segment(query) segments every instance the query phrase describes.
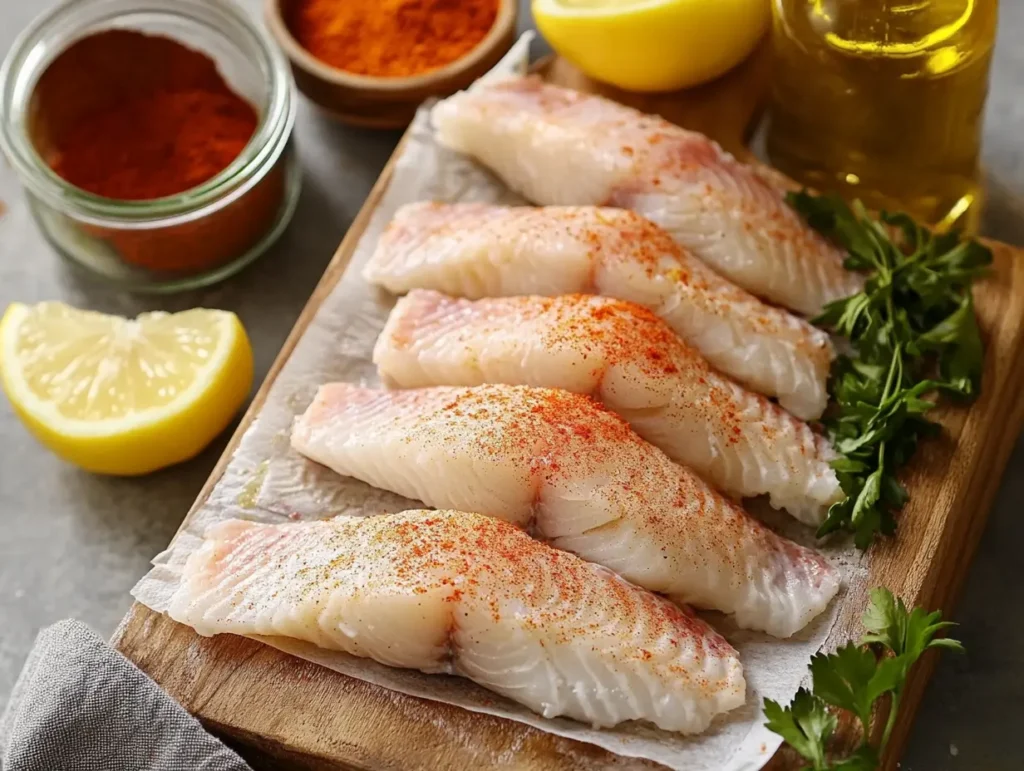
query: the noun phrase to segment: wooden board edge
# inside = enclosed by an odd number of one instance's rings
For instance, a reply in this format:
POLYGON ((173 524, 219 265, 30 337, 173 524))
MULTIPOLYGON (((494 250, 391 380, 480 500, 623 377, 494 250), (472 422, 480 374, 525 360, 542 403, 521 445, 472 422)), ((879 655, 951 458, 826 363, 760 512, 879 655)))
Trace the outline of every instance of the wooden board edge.
POLYGON ((291 769, 372 769, 376 771, 461 771, 482 766, 479 757, 504 757, 503 765, 528 771, 571 771, 583 767, 612 765, 624 771, 655 771, 663 766, 613 756, 598 747, 555 736, 523 724, 392 691, 288 655, 251 639, 229 635, 201 638, 193 630, 139 605, 139 612, 129 613, 122 633, 126 648, 136 654, 133 661, 217 734, 270 753, 280 761, 292 761, 291 769))
MULTIPOLYGON (((883 767, 884 771, 896 771, 910 736, 918 710, 922 702, 938 659, 938 653, 933 651, 926 654, 920 666, 911 672, 902 696, 900 713, 894 726, 883 767)), ((998 487, 992 483, 978 500, 977 508, 983 515, 972 518, 970 528, 961 541, 961 557, 956 566, 954 576, 943 588, 919 597, 918 604, 930 609, 948 609, 954 606, 962 590, 967 573, 984 531, 998 487)), ((996 482, 1001 479, 1024 422, 1024 399, 1017 399, 1018 404, 1009 418, 1009 424, 1015 426, 1012 430, 1013 438, 1002 441, 988 477, 996 482)))
MULTIPOLYGON (((1024 427, 1024 393, 1019 389, 1024 377, 1024 326, 1017 324, 1014 329, 1010 373, 1000 381, 1005 394, 993 394, 990 410, 978 421, 990 426, 1000 425, 1003 429, 994 440, 985 445, 986 451, 974 463, 975 477, 972 484, 961 489, 960 499, 955 505, 962 510, 975 509, 977 515, 958 518, 965 526, 958 539, 956 532, 946 534, 945 551, 957 551, 956 559, 948 559, 953 568, 944 576, 940 566, 944 560, 940 555, 933 561, 928 579, 914 602, 928 609, 943 609, 948 619, 950 610, 957 602, 987 523, 1003 476, 1011 455, 1024 427), (1000 407, 1008 407, 1008 414, 1002 414, 1000 407)), ((884 766, 885 771, 895 771, 910 735, 914 721, 939 656, 934 651, 927 654, 921 666, 911 673, 902 697, 900 714, 895 724, 884 766)), ((1018 257, 1013 266, 1016 273, 1024 276, 1024 265, 1018 257)))
MULTIPOLYGON (((989 516, 995 494, 1024 422, 1024 396, 1019 392, 1024 373, 1024 254, 1006 244, 993 243, 998 272, 981 291, 986 295, 1005 298, 1006 303, 978 308, 986 316, 988 337, 982 395, 970 408, 946 406, 946 419, 960 422, 954 442, 947 436, 926 441, 907 469, 912 473, 924 466, 931 474, 940 469, 945 473, 944 482, 937 490, 933 506, 910 503, 904 513, 896 538, 874 547, 868 578, 862 592, 880 584, 891 588, 909 604, 948 611, 959 592, 989 516), (969 442, 987 434, 985 426, 1003 426, 1003 431, 995 438, 970 447, 969 442)), ((937 657, 932 653, 910 674, 883 766, 888 771, 896 768, 937 657)), ((831 648, 861 635, 860 613, 862 609, 847 601, 824 647, 831 648)), ((852 749, 861 739, 852 729, 839 732, 837 746, 852 749)))

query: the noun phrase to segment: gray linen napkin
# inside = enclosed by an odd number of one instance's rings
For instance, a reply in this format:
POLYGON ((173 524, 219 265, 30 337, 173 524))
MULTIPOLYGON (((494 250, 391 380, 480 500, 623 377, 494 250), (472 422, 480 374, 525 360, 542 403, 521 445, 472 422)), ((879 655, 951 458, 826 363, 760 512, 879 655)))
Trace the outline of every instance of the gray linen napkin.
POLYGON ((0 768, 5 771, 252 771, 244 761, 210 734, 151 679, 81 622, 67 619, 41 631, 13 691, 7 710, 0 720, 0 768))

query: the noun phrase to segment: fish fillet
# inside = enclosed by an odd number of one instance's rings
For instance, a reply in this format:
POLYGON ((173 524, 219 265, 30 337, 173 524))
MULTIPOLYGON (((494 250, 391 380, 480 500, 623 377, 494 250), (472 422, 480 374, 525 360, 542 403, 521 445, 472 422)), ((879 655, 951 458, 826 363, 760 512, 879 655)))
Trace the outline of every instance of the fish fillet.
POLYGON ((441 144, 470 155, 495 171, 511 187, 537 204, 597 204, 633 209, 666 228, 678 242, 735 283, 761 297, 806 314, 817 314, 825 303, 860 291, 861 279, 843 269, 841 253, 803 223, 784 201, 783 192, 728 154, 709 138, 603 98, 545 84, 530 76, 485 83, 441 101, 431 115, 441 144))
POLYGON ((384 392, 336 382, 321 387, 314 401, 293 428, 292 443, 299 452, 337 472, 436 507, 482 512, 527 528, 556 547, 615 570, 627 580, 682 602, 734 614, 739 625, 789 637, 824 609, 838 588, 838 575, 819 554, 777 536, 635 434, 623 420, 587 397, 565 391, 502 385, 384 392))
POLYGON ((752 394, 717 373, 655 314, 633 303, 586 295, 508 297, 475 301, 456 299, 429 290, 415 290, 398 302, 375 346, 374 359, 384 382, 404 388, 444 385, 461 386, 500 383, 542 386, 593 395, 628 421, 639 434, 731 495, 746 497, 768 495, 773 506, 786 509, 807 524, 821 524, 828 507, 843 496, 837 477, 828 462, 835 456, 827 440, 765 398, 752 394))
POLYGON ((619 209, 592 207, 505 208, 480 204, 445 204, 419 203, 400 208, 363 272, 366 279, 399 294, 414 288, 435 289, 470 298, 528 294, 551 295, 580 292, 601 294, 635 302, 651 309, 720 370, 760 393, 776 397, 784 407, 805 420, 820 417, 827 403, 826 382, 833 353, 828 335, 784 310, 767 305, 722 278, 678 246, 665 231, 635 213, 619 209))
POLYGON ((607 570, 537 542, 506 522, 457 511, 411 511, 385 516, 270 525, 231 520, 214 526, 185 566, 182 582, 170 601, 169 616, 205 635, 222 633, 290 637, 397 667, 460 675, 548 717, 564 715, 601 727, 629 720, 647 720, 665 730, 695 733, 706 729, 714 716, 743 704, 745 684, 737 654, 721 636, 689 612, 632 585, 607 570))

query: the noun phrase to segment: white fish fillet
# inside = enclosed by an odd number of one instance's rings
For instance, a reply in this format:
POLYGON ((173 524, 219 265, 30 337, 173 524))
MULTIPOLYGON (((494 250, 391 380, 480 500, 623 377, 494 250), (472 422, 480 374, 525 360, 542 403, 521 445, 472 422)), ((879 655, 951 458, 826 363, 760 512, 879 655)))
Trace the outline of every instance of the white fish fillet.
POLYGON ((612 569, 630 581, 679 601, 734 614, 738 624, 784 637, 793 634, 824 609, 839 587, 838 574, 819 554, 777 536, 635 434, 623 420, 587 397, 565 391, 500 385, 384 392, 336 382, 321 387, 315 400, 293 428, 292 445, 303 454, 337 472, 436 507, 482 512, 525 527, 555 546, 612 569))
POLYGON ((384 234, 363 273, 366 279, 399 294, 413 288, 435 289, 470 298, 533 294, 596 293, 638 303, 657 313, 720 370, 758 392, 777 397, 783 406, 804 420, 820 417, 827 403, 826 382, 833 353, 828 335, 782 309, 769 306, 722 278, 676 245, 666 232, 632 211, 595 207, 497 207, 480 204, 419 204, 402 207, 384 234))
POLYGON ((759 296, 806 314, 816 314, 826 302, 859 292, 862 280, 843 269, 841 253, 803 223, 785 202, 779 190, 706 137, 600 97, 545 84, 533 77, 494 81, 457 94, 435 105, 432 116, 440 143, 470 155, 495 171, 508 184, 536 204, 597 204, 634 209, 664 227, 680 243, 733 282, 759 296))
POLYGON ((205 635, 227 633, 295 638, 393 666, 461 675, 549 717, 565 715, 600 727, 628 720, 647 720, 666 730, 694 733, 706 729, 713 717, 743 704, 745 684, 737 654, 723 638, 692 614, 632 585, 607 570, 537 542, 509 524, 479 515, 452 511, 411 511, 393 515, 273 525, 231 520, 214 526, 185 566, 183 580, 170 602, 169 616, 205 635))
POLYGON ((455 299, 430 290, 415 290, 397 303, 376 345, 373 358, 385 383, 405 388, 442 385, 461 386, 502 383, 559 388, 595 396, 628 421, 639 434, 729 494, 744 497, 768 495, 773 506, 786 509, 806 524, 820 525, 829 506, 843 496, 837 477, 828 462, 835 456, 827 440, 765 398, 754 395, 718 374, 653 313, 632 303, 587 295, 565 295, 550 299, 536 296, 470 300, 455 299))

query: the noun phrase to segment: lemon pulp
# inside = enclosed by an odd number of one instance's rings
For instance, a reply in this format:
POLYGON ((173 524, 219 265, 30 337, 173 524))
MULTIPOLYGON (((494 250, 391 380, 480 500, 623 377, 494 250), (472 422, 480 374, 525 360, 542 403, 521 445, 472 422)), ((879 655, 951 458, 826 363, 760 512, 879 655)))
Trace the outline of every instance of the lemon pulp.
POLYGON ((141 474, 182 461, 200 452, 230 421, 247 396, 252 380, 253 367, 251 347, 239 320, 229 312, 197 309, 175 314, 148 313, 133 320, 72 308, 56 302, 30 306, 11 304, 0 323, 0 378, 17 414, 42 443, 65 459, 90 471, 122 475, 141 474))

